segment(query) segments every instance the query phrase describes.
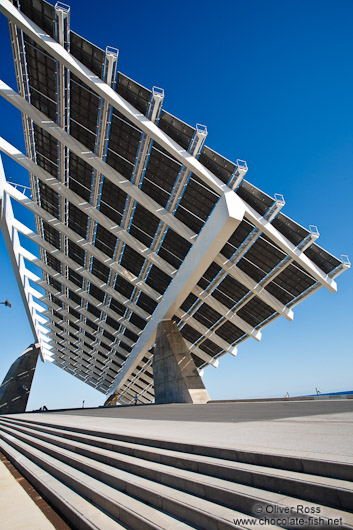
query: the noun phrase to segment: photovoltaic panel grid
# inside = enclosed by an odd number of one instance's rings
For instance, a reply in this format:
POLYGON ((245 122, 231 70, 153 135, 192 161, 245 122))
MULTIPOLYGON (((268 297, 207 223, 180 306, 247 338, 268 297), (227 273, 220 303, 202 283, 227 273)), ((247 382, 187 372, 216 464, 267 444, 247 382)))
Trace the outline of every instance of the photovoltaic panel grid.
POLYGON ((0 1, 1 11, 8 17, 19 95, 2 83, 1 94, 22 111, 27 157, 2 140, 0 148, 30 171, 30 191, 24 194, 7 182, 3 183, 3 214, 28 305, 33 328, 41 345, 42 355, 66 371, 107 395, 116 389, 120 403, 129 403, 138 395, 140 402, 154 402, 152 347, 140 348, 141 341, 167 291, 171 289, 182 265, 224 192, 236 194, 245 206, 245 216, 202 275, 189 290, 173 315, 199 370, 209 365, 217 366, 219 358, 228 352, 234 354, 238 345, 248 338, 260 340, 262 328, 279 316, 292 320, 292 307, 322 286, 335 290, 334 278, 349 266, 348 260, 339 260, 316 244, 318 233, 314 226, 307 230, 281 212, 284 202, 281 196, 271 197, 245 180, 247 165, 242 161, 229 161, 205 145, 208 130, 202 125, 191 127, 163 109, 163 89, 147 89, 117 70, 118 51, 108 47, 104 52, 71 30, 69 7, 59 3, 54 6, 42 0, 0 1), (31 231, 12 216, 11 200, 19 202, 35 215, 36 231, 31 231), (24 249, 21 242, 26 238, 38 244, 39 258, 24 249), (42 274, 37 276, 25 267, 26 260, 37 266, 42 274), (104 97, 102 86, 111 88, 119 98, 104 97))

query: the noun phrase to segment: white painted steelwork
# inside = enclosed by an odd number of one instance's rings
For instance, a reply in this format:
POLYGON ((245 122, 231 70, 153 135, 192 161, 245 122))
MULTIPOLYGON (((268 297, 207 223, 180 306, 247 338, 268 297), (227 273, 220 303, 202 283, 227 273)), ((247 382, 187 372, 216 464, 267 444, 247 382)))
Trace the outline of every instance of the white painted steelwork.
POLYGON ((227 352, 237 355, 237 345, 248 337, 260 340, 262 327, 280 316, 293 320, 292 307, 324 285, 333 293, 336 289, 335 278, 350 266, 349 259, 345 259, 327 274, 305 253, 320 235, 315 227, 296 246, 271 223, 284 205, 283 197, 279 195, 262 215, 236 193, 242 189, 244 177, 248 170, 246 162, 239 160, 234 164, 223 159, 224 168, 231 165, 226 184, 198 160, 207 134, 206 126, 197 125, 194 136, 188 132, 189 148, 183 148, 159 127, 164 91, 154 87, 149 102, 141 112, 114 90, 118 52, 112 48, 106 49, 102 79, 96 76, 69 52, 69 7, 57 3, 54 10, 54 40, 6 0, 0 0, 0 9, 9 19, 19 95, 0 80, 0 94, 22 112, 27 157, 0 137, 0 150, 29 171, 32 198, 7 182, 2 171, 1 184, 2 213, 1 226, 35 338, 41 343, 41 355, 100 391, 109 392, 116 389, 121 402, 130 403, 136 394, 144 404, 153 401, 152 349, 157 324, 162 319, 176 317, 181 331, 186 325, 200 338, 185 341, 198 363, 199 373, 207 364, 217 368, 220 356, 227 352), (31 104, 31 84, 26 62, 25 33, 52 59, 56 69, 56 98, 57 124, 31 104), (70 74, 74 74, 99 103, 94 149, 90 150, 70 134, 70 74), (122 121, 140 135, 137 153, 130 180, 106 162, 112 111, 124 116, 122 121), (141 189, 153 144, 160 153, 177 165, 175 181, 164 207, 141 189), (198 234, 180 220, 180 202, 189 182, 201 179, 200 186, 213 194, 214 208, 198 234), (268 239, 283 259, 258 281, 243 270, 242 261, 247 259, 253 246, 268 239), (278 287, 276 278, 288 267, 303 270, 310 280, 306 289, 289 303, 283 303, 279 292, 277 299, 266 287, 278 287), (58 179, 37 164, 34 124, 46 131, 58 146, 58 179), (85 200, 69 186, 76 179, 69 171, 70 151, 89 166, 92 172, 90 198, 85 200), (119 224, 102 211, 101 191, 104 178, 126 194, 119 224), (139 204, 159 220, 150 244, 143 243, 132 233, 135 209, 139 204), (191 248, 180 266, 171 265, 162 253, 164 239, 171 229, 191 248), (269 317, 256 325, 250 325, 242 310, 252 299, 270 308, 269 317), (225 278, 238 282, 247 293, 230 307, 219 290, 225 278), (228 259, 222 251, 243 220, 253 228, 228 259), (11 203, 12 199, 34 213, 36 232, 14 218, 11 203), (73 230, 68 217, 69 203, 88 218, 86 237, 73 230), (41 203, 40 185, 58 196, 59 210, 56 215, 41 203), (98 227, 117 240, 113 252, 96 246, 95 234, 98 227), (127 246, 143 263, 138 272, 132 273, 124 258, 127 246), (170 282, 169 287, 159 292, 159 286, 149 280, 153 269, 170 282), (202 288, 198 282, 205 279, 206 269, 219 266, 221 271, 202 288), (38 245, 39 257, 25 249, 19 236, 38 245), (55 230, 60 242, 58 247, 44 232, 45 225, 55 230), (228 333, 222 337, 221 328, 238 329, 240 339, 231 340, 228 333), (115 287, 119 278, 131 289, 131 294, 125 296, 115 287), (68 242, 84 254, 83 265, 77 256, 69 255, 68 242), (199 313, 203 310, 217 316, 208 327, 199 313), (26 266, 26 261, 39 269, 42 278, 26 266), (93 260, 108 272, 108 276, 93 267, 93 260), (190 295, 194 301, 183 310, 183 304, 190 295), (143 295, 151 305, 141 303, 143 295))

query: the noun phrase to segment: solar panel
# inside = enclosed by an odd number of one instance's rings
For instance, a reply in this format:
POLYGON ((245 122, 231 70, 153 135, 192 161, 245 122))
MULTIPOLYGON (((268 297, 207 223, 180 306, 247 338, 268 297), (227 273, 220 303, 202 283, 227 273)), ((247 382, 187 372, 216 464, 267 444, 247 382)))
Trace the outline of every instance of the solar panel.
MULTIPOLYGON (((192 127, 163 109, 163 91, 155 87, 149 90, 117 70, 117 52, 109 48, 104 52, 69 29, 69 9, 61 4, 53 6, 42 0, 19 0, 16 5, 3 9, 10 22, 19 93, 10 101, 29 117, 24 128, 28 158, 20 161, 29 171, 32 199, 21 197, 8 182, 4 188, 9 197, 25 205, 35 215, 37 234, 23 233, 39 245, 42 276, 36 283, 45 290, 46 320, 39 329, 32 310, 31 318, 42 347, 42 355, 76 377, 104 393, 115 391, 120 402, 130 402, 136 392, 143 403, 154 400, 152 359, 154 330, 168 297, 176 295, 171 316, 186 340, 198 369, 217 364, 217 360, 250 337, 260 340, 262 328, 278 316, 292 317, 292 307, 322 286, 335 290, 334 278, 349 266, 316 244, 317 234, 314 228, 307 230, 281 212, 283 197, 271 197, 244 179, 247 169, 246 162, 228 160, 205 145, 207 130, 202 126, 192 127), (199 276, 191 270, 189 276, 195 281, 187 283, 181 300, 176 287, 193 249, 209 225, 215 224, 225 196, 234 196, 245 212, 229 233, 221 232, 218 250, 212 256, 204 247, 199 276), (37 31, 36 24, 52 38, 43 39, 37 31), (54 50, 54 40, 63 45, 59 51, 54 50)), ((10 154, 4 143, 0 149, 10 154)))

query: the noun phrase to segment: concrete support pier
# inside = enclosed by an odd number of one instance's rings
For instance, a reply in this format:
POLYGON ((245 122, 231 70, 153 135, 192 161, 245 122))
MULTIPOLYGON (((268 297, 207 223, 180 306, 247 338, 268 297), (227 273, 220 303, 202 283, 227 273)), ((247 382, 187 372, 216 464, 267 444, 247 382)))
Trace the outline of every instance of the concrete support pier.
POLYGON ((8 414, 25 412, 36 366, 39 353, 39 344, 33 344, 18 357, 11 366, 0 387, 0 414, 8 414))
POLYGON ((207 403, 210 399, 209 395, 197 371, 195 364, 182 336, 175 323, 170 320, 160 322, 157 329, 156 344, 154 348, 153 363, 153 369, 155 400, 155 404, 176 403, 207 403))

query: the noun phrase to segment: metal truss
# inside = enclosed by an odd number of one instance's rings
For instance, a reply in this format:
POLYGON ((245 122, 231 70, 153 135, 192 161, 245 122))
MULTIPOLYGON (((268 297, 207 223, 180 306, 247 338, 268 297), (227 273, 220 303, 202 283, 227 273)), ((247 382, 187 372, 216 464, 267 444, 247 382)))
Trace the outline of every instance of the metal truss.
POLYGON ((0 166, 1 227, 35 339, 40 343, 41 355, 92 386, 104 392, 116 391, 121 402, 130 403, 136 394, 144 404, 153 401, 153 371, 151 360, 157 326, 160 320, 178 317, 181 329, 188 323, 201 337, 193 342, 186 341, 191 352, 202 361, 202 366, 218 366, 218 356, 228 353, 236 356, 238 341, 229 342, 216 332, 226 322, 230 322, 244 333, 240 341, 250 337, 260 341, 262 327, 278 316, 293 320, 292 307, 323 285, 333 293, 337 289, 335 278, 350 266, 348 259, 327 275, 304 253, 316 240, 319 234, 314 227, 299 245, 294 245, 271 223, 285 203, 282 196, 278 196, 265 214, 261 215, 235 193, 248 169, 245 162, 237 160, 236 169, 226 185, 198 160, 207 134, 206 127, 198 125, 187 151, 179 145, 158 127, 164 94, 161 89, 153 89, 146 115, 142 114, 114 90, 118 51, 107 47, 102 80, 96 76, 69 53, 69 12, 58 4, 56 8, 55 41, 6 0, 0 0, 0 10, 9 20, 19 94, 0 80, 0 95, 21 111, 25 133, 27 157, 0 137, 0 150, 30 172, 32 200, 8 183, 0 166), (31 104, 22 31, 56 61, 57 107, 57 124, 31 104), (91 151, 69 133, 69 79, 71 73, 100 98, 95 149, 91 151), (111 116, 114 108, 139 130, 141 135, 131 181, 105 162, 111 116), (154 141, 182 166, 165 208, 140 189, 154 141), (175 216, 186 186, 192 174, 212 190, 218 201, 200 233, 196 234, 175 216), (256 281, 239 267, 239 262, 262 235, 266 237, 283 252, 283 259, 260 281, 256 281), (283 303, 265 288, 289 266, 294 264, 303 269, 314 281, 313 285, 287 305, 283 303), (37 125, 58 141, 58 180, 36 164, 33 124, 37 125), (100 192, 105 178, 127 194, 121 224, 117 225, 100 211, 100 192), (70 189, 68 153, 72 152, 92 168, 92 186, 89 203, 70 189), (149 248, 129 232, 137 204, 142 205, 160 221, 149 248), (168 230, 172 230, 190 245, 190 251, 177 270, 158 254, 168 230), (213 294, 228 275, 250 291, 230 308, 221 303, 213 294), (259 326, 253 327, 237 313, 255 296, 273 310, 274 314, 259 326), (220 252, 241 222, 246 219, 253 229, 229 259, 220 252), (39 194, 39 181, 58 194, 60 207, 58 218, 42 207, 39 194), (89 217, 86 238, 69 228, 68 211, 69 203, 89 217), (118 239, 111 258, 95 246, 95 233, 99 225, 118 239), (123 249, 127 245, 143 258, 143 265, 137 277, 122 264, 123 249), (15 200, 35 215, 36 232, 22 224, 13 215, 11 200, 15 200), (163 296, 147 283, 153 266, 172 280, 163 296), (197 312, 202 307, 209 307, 221 316, 210 328, 197 319, 197 312), (204 290, 197 284, 212 263, 222 269, 204 290), (45 238, 43 227, 44 222, 60 234, 62 244, 58 249, 45 238), (104 281, 91 271, 93 258, 106 267, 109 272, 108 280, 104 281), (134 289, 129 299, 114 288, 119 275, 134 289), (69 240, 84 252, 84 266, 69 256, 68 244, 69 240), (153 312, 148 312, 137 304, 142 293, 158 305, 153 312), (19 234, 38 245, 39 258, 24 248, 20 242, 19 234), (207 340, 218 347, 220 354, 212 356, 201 348, 207 340), (186 312, 180 308, 190 292, 197 300, 186 312), (99 300, 88 292, 91 285, 99 289, 105 299, 99 300), (143 330, 129 320, 132 315, 140 317, 146 324, 143 330), (42 279, 26 267, 26 260, 42 272, 42 279), (110 306, 114 300, 124 308, 123 314, 116 313, 110 306), (48 256, 54 257, 60 265, 60 272, 49 265, 48 256), (82 279, 80 286, 70 279, 69 269, 82 279), (32 287, 31 282, 37 285, 40 291, 32 287), (122 341, 128 349, 121 347, 122 341))

